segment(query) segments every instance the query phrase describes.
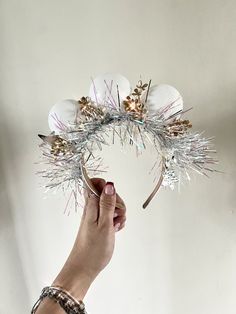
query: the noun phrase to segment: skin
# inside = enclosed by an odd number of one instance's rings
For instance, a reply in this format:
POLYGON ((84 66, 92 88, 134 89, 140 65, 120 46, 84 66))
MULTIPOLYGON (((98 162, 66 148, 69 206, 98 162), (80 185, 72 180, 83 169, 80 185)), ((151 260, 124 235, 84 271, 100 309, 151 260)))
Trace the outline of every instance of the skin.
MULTIPOLYGON (((115 243, 115 234, 125 226, 126 216, 126 211, 124 202, 116 192, 112 183, 99 178, 92 178, 93 183, 101 194, 100 198, 91 193, 87 189, 85 192, 85 204, 79 230, 72 249, 62 269, 52 284, 66 290, 77 300, 83 300, 88 290, 92 283, 101 271, 107 266, 111 259, 113 254, 115 243), (116 201, 124 205, 124 209, 119 209, 115 207, 116 201)), ((58 304, 46 297, 40 305, 36 314, 65 314, 58 304)))

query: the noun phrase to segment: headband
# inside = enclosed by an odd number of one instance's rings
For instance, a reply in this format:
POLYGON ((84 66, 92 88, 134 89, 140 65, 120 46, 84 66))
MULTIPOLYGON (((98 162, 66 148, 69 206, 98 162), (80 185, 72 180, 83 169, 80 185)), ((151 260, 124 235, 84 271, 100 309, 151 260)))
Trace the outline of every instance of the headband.
POLYGON ((85 184, 98 197, 99 193, 93 185, 88 173, 96 174, 100 172, 101 159, 96 150, 102 150, 104 145, 112 145, 115 137, 119 139, 121 145, 130 145, 135 146, 138 152, 144 151, 148 142, 154 147, 157 155, 157 166, 160 174, 153 191, 144 203, 143 208, 147 206, 161 186, 174 188, 176 184, 185 179, 189 179, 191 170, 203 175, 215 171, 213 167, 217 162, 213 155, 217 151, 213 149, 212 138, 203 138, 202 133, 190 131, 192 126, 189 120, 185 119, 184 115, 188 110, 183 110, 183 100, 180 94, 174 87, 164 84, 152 86, 151 81, 144 83, 140 80, 132 91, 129 81, 120 74, 106 74, 93 79, 88 97, 82 97, 78 100, 64 100, 54 105, 50 111, 48 120, 51 131, 50 135, 38 135, 42 140, 41 147, 45 169, 39 172, 47 181, 45 187, 49 189, 58 188, 65 190, 71 189, 71 193, 74 197, 77 205, 77 194, 85 184))

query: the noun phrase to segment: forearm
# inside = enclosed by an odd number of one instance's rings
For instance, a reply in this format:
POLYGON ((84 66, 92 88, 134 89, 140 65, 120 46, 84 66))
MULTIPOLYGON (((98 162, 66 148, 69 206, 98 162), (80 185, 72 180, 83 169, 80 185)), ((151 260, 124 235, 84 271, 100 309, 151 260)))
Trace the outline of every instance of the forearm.
MULTIPOLYGON (((50 298, 55 298, 58 302, 62 303, 62 307, 70 306, 66 303, 69 298, 72 302, 79 301, 83 300, 90 286, 99 273, 104 269, 111 259, 114 250, 115 238, 115 233, 124 227, 126 218, 125 213, 126 209, 123 201, 115 191, 113 184, 110 182, 106 183, 101 179, 97 178, 92 180, 101 193, 100 199, 91 195, 85 194, 86 202, 82 217, 78 234, 71 252, 64 266, 52 284, 52 288, 46 287, 43 293, 44 299, 37 308, 37 302, 35 306, 37 314, 65 314, 60 305, 50 298), (116 209, 116 201, 124 205, 122 208, 116 209), (58 292, 50 294, 50 289, 58 292), (65 305, 62 301, 66 301, 65 305)), ((80 301, 78 305, 83 312, 84 303, 80 301)))

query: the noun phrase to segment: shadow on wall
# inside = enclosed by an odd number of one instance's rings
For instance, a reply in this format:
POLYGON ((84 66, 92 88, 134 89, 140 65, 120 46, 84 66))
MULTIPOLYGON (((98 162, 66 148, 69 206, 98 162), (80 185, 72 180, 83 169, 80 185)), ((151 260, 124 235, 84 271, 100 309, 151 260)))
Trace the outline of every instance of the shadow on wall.
POLYGON ((13 216, 12 217, 11 202, 9 196, 7 183, 5 179, 4 170, 4 165, 2 155, 3 146, 0 142, 1 151, 0 149, 0 205, 1 203, 0 212, 0 247, 1 251, 0 266, 1 274, 0 272, 1 279, 4 284, 4 288, 1 289, 1 299, 6 301, 0 303, 0 313, 6 313, 11 314, 19 312, 19 308, 24 309, 23 313, 27 313, 30 304, 28 291, 26 286, 18 248, 13 216), (9 308, 4 308, 2 307, 9 303, 9 308))
POLYGON ((215 136, 214 142, 220 164, 214 167, 223 173, 210 174, 210 179, 198 177, 185 187, 185 193, 181 200, 176 199, 176 208, 171 217, 171 267, 172 289, 170 298, 175 312, 192 312, 192 304, 197 302, 201 308, 205 309, 205 313, 210 312, 217 302, 218 309, 222 306, 223 312, 231 313, 231 308, 225 308, 231 302, 224 302, 233 298, 234 290, 231 286, 234 273, 233 262, 235 258, 236 220, 235 211, 236 197, 235 193, 236 187, 235 177, 236 173, 235 157, 236 153, 235 139, 236 131, 236 97, 235 88, 225 86, 222 96, 209 96, 205 104, 206 108, 210 108, 202 120, 192 114, 197 124, 193 124, 195 129, 206 130, 203 136, 215 136), (214 107, 209 106, 214 103, 214 107))

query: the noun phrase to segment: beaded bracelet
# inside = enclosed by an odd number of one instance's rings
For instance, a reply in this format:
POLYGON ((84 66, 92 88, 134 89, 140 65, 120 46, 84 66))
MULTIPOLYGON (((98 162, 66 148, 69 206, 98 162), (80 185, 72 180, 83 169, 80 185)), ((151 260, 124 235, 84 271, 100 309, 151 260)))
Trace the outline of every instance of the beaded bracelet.
POLYGON ((65 313, 70 314, 87 314, 84 303, 80 300, 80 301, 75 300, 67 291, 61 289, 60 287, 49 286, 44 288, 43 289, 39 298, 36 303, 35 303, 31 312, 31 314, 37 313, 36 312, 36 311, 44 298, 48 297, 53 300, 60 305, 65 312, 65 313))

